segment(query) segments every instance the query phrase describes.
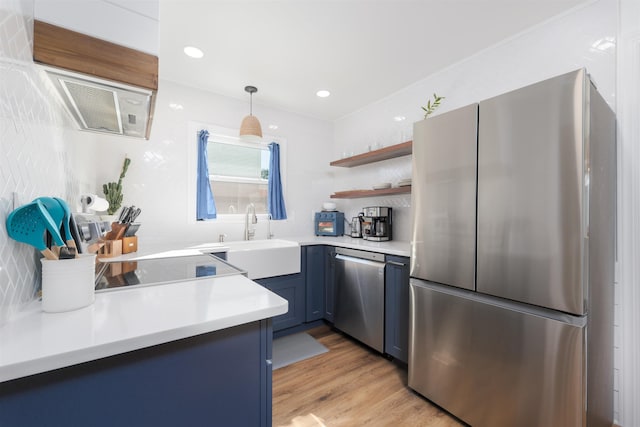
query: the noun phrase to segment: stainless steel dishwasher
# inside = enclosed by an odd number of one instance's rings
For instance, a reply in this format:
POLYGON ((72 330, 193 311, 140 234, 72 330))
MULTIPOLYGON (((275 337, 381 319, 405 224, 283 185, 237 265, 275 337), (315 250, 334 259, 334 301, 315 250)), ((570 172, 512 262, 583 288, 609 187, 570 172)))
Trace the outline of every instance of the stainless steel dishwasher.
POLYGON ((384 349, 384 305, 385 283, 385 266, 383 254, 343 248, 335 248, 335 254, 335 303, 334 326, 340 330, 382 353, 384 349))

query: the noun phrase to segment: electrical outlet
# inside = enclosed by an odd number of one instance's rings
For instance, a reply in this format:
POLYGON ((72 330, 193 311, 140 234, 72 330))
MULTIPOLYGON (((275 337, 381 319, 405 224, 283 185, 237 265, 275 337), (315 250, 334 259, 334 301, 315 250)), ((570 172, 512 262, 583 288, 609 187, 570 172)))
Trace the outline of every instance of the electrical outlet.
POLYGON ((22 205, 20 198, 21 200, 21 198, 18 192, 14 191, 13 193, 12 191, 12 210, 14 210, 20 206, 22 205))

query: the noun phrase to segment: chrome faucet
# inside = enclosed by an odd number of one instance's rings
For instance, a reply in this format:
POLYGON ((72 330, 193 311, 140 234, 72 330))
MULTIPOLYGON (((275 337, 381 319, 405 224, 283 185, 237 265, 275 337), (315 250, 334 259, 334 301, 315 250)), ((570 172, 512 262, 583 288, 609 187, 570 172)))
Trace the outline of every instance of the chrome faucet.
POLYGON ((267 239, 273 239, 271 238, 275 235, 271 232, 271 224, 272 216, 269 212, 267 215, 268 224, 267 225, 267 239))
POLYGON ((249 215, 251 210, 251 224, 257 224, 257 218, 255 212, 255 207, 253 203, 249 203, 247 206, 245 216, 244 240, 250 240, 255 234, 255 229, 250 229, 249 224, 249 215))

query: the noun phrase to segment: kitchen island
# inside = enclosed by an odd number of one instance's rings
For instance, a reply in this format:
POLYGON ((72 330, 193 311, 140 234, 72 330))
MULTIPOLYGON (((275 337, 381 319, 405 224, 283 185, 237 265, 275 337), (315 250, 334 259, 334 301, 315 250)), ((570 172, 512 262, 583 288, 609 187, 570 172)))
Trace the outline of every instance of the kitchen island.
POLYGON ((241 275, 236 275, 97 293, 94 304, 75 311, 51 314, 42 312, 40 301, 35 301, 15 318, 0 328, 0 425, 85 425, 89 426, 144 425, 271 425, 271 318, 287 312, 287 301, 241 275))

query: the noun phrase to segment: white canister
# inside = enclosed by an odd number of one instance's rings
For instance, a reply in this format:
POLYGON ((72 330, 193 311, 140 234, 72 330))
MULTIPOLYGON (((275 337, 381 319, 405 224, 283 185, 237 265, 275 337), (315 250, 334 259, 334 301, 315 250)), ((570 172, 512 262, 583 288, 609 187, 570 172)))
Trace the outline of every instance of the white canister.
POLYGON ((92 304, 95 299, 95 254, 88 255, 81 255, 77 258, 60 260, 52 260, 42 259, 42 307, 44 312, 61 312, 75 310, 92 304))

